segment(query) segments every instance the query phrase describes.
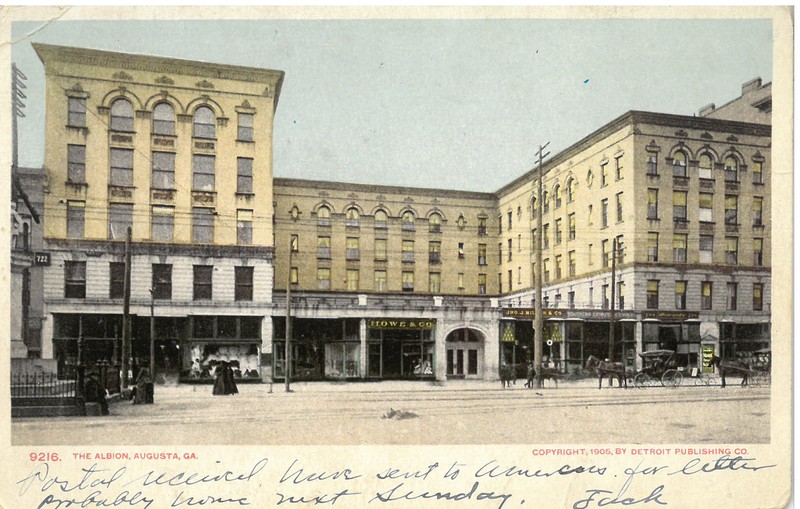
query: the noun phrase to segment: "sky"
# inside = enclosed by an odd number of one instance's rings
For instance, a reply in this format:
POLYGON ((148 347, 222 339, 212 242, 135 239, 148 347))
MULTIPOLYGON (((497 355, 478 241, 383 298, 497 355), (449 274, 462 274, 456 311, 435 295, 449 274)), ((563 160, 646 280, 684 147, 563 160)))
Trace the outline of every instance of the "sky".
POLYGON ((41 167, 44 157, 44 70, 30 43, 37 42, 282 70, 286 73, 273 127, 274 175, 280 177, 493 192, 533 167, 538 146, 548 142, 551 157, 631 109, 691 115, 710 102, 719 106, 740 95, 742 84, 759 75, 766 83, 772 80, 772 25, 769 19, 669 20, 608 19, 604 20, 553 19, 387 20, 285 20, 93 21, 15 22, 12 27, 12 59, 28 78, 26 117, 20 120, 20 165, 41 167))

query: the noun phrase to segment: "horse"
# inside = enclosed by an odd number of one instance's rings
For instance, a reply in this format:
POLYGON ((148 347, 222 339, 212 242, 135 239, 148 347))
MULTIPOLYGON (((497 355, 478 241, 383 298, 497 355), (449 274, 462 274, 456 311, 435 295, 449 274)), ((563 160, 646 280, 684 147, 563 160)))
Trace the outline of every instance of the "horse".
POLYGON ((747 386, 752 372, 753 371, 741 363, 733 361, 724 361, 720 356, 713 355, 709 363, 718 369, 722 388, 726 387, 726 374, 734 374, 742 377, 741 386, 747 386))
POLYGON ((510 388, 512 383, 515 383, 517 377, 516 374, 516 366, 512 364, 505 364, 500 366, 499 373, 502 388, 510 388))
POLYGON ((612 362, 599 359, 591 354, 586 361, 586 370, 596 370, 598 374, 598 380, 599 382, 598 389, 602 388, 602 378, 607 375, 609 379, 609 386, 613 388, 613 377, 617 377, 620 389, 624 386, 627 390, 627 375, 625 371, 624 364, 620 362, 612 362))
POLYGON ((563 375, 557 368, 543 367, 539 368, 538 373, 531 363, 528 368, 528 378, 524 386, 526 388, 534 388, 534 381, 537 381, 537 386, 543 387, 543 380, 550 380, 554 382, 557 389, 558 383, 558 379, 563 375))

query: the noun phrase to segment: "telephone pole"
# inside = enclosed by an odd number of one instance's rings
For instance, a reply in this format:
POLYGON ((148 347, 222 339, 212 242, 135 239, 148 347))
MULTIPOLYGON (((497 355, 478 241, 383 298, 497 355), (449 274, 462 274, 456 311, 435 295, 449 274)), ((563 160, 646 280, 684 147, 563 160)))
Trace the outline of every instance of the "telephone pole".
POLYGON ((542 216, 543 206, 542 202, 543 188, 543 160, 549 153, 544 153, 544 151, 549 144, 549 141, 543 145, 540 145, 537 153, 539 170, 538 188, 537 195, 537 227, 535 253, 536 260, 534 316, 534 367, 536 371, 537 379, 537 387, 541 388, 542 379, 540 375, 542 362, 543 336, 542 303, 542 240, 543 236, 542 227, 542 216))
POLYGON ((609 345, 609 353, 608 355, 609 361, 614 362, 615 344, 615 298, 616 276, 617 243, 617 239, 614 237, 612 244, 612 250, 611 255, 612 259, 611 286, 610 318, 609 345))
POLYGON ((127 234, 125 246, 125 252, 123 310, 122 337, 122 363, 121 367, 122 373, 122 389, 128 388, 128 364, 131 353, 131 335, 130 312, 131 274, 131 251, 132 229, 129 225, 127 229, 127 234))
POLYGON ((291 304, 291 287, 292 261, 293 245, 290 239, 289 246, 287 273, 286 306, 285 327, 286 334, 285 343, 285 392, 292 392, 290 388, 291 358, 292 349, 291 345, 292 335, 291 304))

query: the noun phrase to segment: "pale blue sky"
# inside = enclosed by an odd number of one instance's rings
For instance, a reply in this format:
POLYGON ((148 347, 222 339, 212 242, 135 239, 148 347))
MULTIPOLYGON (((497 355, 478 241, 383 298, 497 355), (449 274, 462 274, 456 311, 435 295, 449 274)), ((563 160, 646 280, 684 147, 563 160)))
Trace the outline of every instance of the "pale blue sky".
MULTIPOLYGON (((548 141, 553 155, 630 109, 692 115, 711 101, 719 106, 739 95, 742 83, 760 75, 765 83, 772 80, 772 26, 770 20, 519 20, 372 20, 156 21, 57 21, 15 45, 12 58, 29 78, 26 118, 20 120, 20 165, 41 166, 43 159, 43 69, 29 42, 39 42, 284 70, 286 74, 277 112, 273 139, 275 176, 482 191, 494 191, 531 168, 538 144, 548 141)), ((14 23, 12 38, 17 39, 41 26, 39 22, 14 23)))

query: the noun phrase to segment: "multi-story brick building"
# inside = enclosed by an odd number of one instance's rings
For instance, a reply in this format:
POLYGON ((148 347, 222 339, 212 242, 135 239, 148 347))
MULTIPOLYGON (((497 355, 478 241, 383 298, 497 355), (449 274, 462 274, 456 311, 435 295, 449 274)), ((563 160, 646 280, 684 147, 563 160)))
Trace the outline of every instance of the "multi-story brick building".
POLYGON ((277 71, 38 44, 33 45, 45 67, 46 89, 45 210, 44 239, 52 260, 44 275, 43 357, 58 359, 59 371, 67 371, 77 362, 79 350, 86 363, 119 358, 118 339, 122 332, 125 245, 128 228, 132 229, 130 304, 133 331, 132 364, 145 364, 150 354, 150 317, 155 316, 155 348, 160 369, 187 378, 202 378, 221 360, 234 361, 238 376, 260 378, 262 345, 271 346, 271 322, 264 318, 271 306, 273 273, 272 190, 272 124, 284 73, 277 71))

